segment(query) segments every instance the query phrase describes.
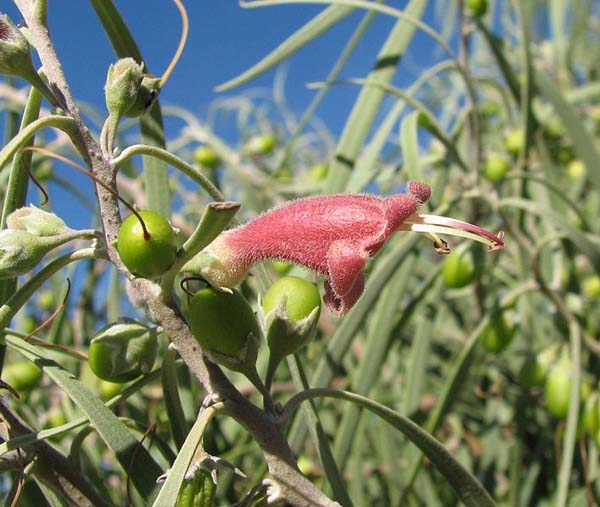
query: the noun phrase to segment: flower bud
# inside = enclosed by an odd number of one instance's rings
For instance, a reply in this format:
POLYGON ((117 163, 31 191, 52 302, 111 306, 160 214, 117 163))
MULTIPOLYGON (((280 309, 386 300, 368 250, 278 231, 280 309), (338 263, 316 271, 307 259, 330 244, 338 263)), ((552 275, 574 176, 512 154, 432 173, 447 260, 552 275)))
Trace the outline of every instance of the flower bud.
POLYGON ((29 42, 17 27, 13 23, 6 14, 0 14, 0 73, 29 79, 32 73, 37 75, 32 62, 29 42))
POLYGON ((142 65, 138 64, 133 58, 124 58, 109 66, 105 88, 105 98, 107 107, 110 114, 117 118, 124 116, 132 107, 135 103, 140 90, 143 78, 142 65))
POLYGON ((137 95, 131 106, 124 114, 126 116, 132 118, 139 117, 151 107, 158 96, 160 92, 160 86, 161 80, 159 78, 148 75, 144 75, 141 84, 138 88, 137 95))
POLYGON ((254 372, 257 357, 260 333, 258 323, 250 304, 238 291, 226 292, 219 291, 211 287, 207 287, 197 292, 190 303, 187 313, 187 319, 192 333, 206 354, 215 362, 223 365, 230 369, 246 374, 254 372))
POLYGON ((31 204, 29 207, 23 207, 16 210, 7 217, 7 226, 9 229, 25 231, 33 235, 43 237, 56 236, 73 231, 67 227, 64 221, 56 215, 38 208, 31 204))
POLYGON ((301 278, 294 276, 285 276, 273 284, 265 294, 262 304, 264 313, 266 336, 270 352, 267 380, 269 386, 278 364, 286 356, 295 353, 313 338, 320 313, 321 303, 318 290, 313 284, 301 278))
POLYGON ((143 374, 150 372, 155 362, 158 346, 157 336, 155 331, 132 319, 123 319, 122 321, 110 324, 98 332, 91 342, 88 353, 89 366, 98 378, 115 383, 124 383, 134 379, 143 374))
POLYGON ((26 231, 9 229, 0 231, 0 279, 12 278, 26 273, 34 269, 46 254, 51 250, 65 241, 61 241, 61 237, 45 238, 36 236, 26 231))

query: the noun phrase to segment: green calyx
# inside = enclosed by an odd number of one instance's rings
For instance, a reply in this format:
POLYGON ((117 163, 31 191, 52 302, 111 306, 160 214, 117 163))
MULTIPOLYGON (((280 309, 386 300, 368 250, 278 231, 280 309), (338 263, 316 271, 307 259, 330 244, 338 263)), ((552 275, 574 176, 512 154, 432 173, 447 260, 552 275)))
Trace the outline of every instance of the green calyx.
POLYGON ((34 68, 31 56, 31 48, 29 43, 25 37, 6 14, 0 14, 0 73, 7 75, 17 76, 29 80, 32 74, 38 75, 34 68))
POLYGON ((45 237, 56 236, 67 233, 73 232, 60 217, 52 213, 47 212, 32 205, 17 209, 8 216, 6 222, 9 229, 25 231, 39 237, 45 237))
POLYGON ((110 65, 108 70, 105 88, 105 98, 108 111, 111 116, 118 119, 128 114, 135 105, 140 92, 143 79, 142 65, 138 64, 133 58, 123 58, 110 65))
POLYGON ((259 326, 251 306, 239 291, 224 292, 211 287, 206 287, 195 294, 186 313, 187 319, 192 333, 206 354, 215 362, 223 365, 232 370, 241 372, 247 375, 255 373, 255 367, 258 350, 260 333, 259 326))
POLYGON ((190 479, 186 478, 183 482, 177 498, 176 507, 212 507, 213 501, 216 491, 216 484, 213 482, 209 472, 199 468, 190 479))
POLYGON ((159 96, 161 88, 161 79, 150 75, 144 75, 141 83, 138 89, 138 92, 133 103, 124 115, 131 118, 135 118, 140 116, 152 107, 153 103, 159 96))
POLYGON ((118 232, 116 246, 123 263, 133 275, 147 278, 154 278, 164 273, 174 262, 177 252, 176 233, 167 220, 158 213, 150 210, 138 212, 148 231, 148 236, 145 235, 143 225, 134 213, 124 220, 118 232))
POLYGON ((132 319, 124 319, 121 321, 110 324, 98 332, 91 342, 88 353, 88 359, 90 367, 96 376, 103 380, 115 383, 122 383, 130 381, 142 375, 150 372, 154 364, 158 348, 158 339, 155 331, 132 319))

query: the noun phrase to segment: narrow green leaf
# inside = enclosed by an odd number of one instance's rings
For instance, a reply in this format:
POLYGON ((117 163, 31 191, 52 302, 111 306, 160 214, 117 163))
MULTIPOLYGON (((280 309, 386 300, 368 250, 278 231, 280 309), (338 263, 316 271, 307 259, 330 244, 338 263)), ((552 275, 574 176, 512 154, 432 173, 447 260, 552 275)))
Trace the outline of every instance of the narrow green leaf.
POLYGON ((420 113, 417 110, 405 116, 401 124, 400 133, 400 142, 403 160, 403 168, 408 180, 421 180, 421 173, 419 161, 418 128, 418 121, 420 113))
POLYGON ((288 58, 294 53, 332 27, 353 11, 353 7, 333 5, 324 10, 295 32, 264 58, 238 76, 216 87, 216 91, 220 92, 232 89, 245 83, 264 73, 282 61, 288 58))
POLYGON ((166 352, 163 359, 161 382, 162 380, 163 395, 173 438, 177 449, 181 449, 186 437, 188 429, 180 399, 178 385, 175 359, 177 354, 170 346, 166 352))
POLYGON ((565 99, 561 91, 552 81, 547 75, 540 71, 534 71, 535 82, 541 93, 548 100, 552 103, 556 112, 560 117, 564 126, 565 131, 571 139, 578 158, 582 159, 586 166, 588 176, 592 184, 598 189, 600 189, 600 159, 592 138, 585 128, 583 122, 579 119, 575 110, 565 99))
POLYGON ((420 449, 444 476, 460 498, 467 507, 495 507, 495 502, 475 477, 457 461, 443 445, 432 436, 406 417, 383 405, 363 396, 350 392, 325 388, 320 389, 313 389, 297 395, 303 399, 325 397, 345 400, 358 405, 377 415, 400 431, 420 449))
POLYGON ((69 372, 64 369, 49 356, 46 351, 14 336, 5 336, 2 341, 41 368, 78 406, 86 415, 108 447, 114 452, 117 459, 125 471, 130 477, 133 484, 144 498, 152 498, 157 491, 156 479, 163 471, 149 453, 133 436, 119 418, 104 405, 86 386, 79 381, 69 372))

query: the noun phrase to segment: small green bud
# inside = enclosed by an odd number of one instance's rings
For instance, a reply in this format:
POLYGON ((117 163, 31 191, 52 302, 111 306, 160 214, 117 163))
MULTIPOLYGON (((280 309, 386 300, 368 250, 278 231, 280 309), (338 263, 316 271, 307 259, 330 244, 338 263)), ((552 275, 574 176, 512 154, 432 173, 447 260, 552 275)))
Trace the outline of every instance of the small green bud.
POLYGON ((186 313, 188 322, 192 333, 206 354, 215 362, 245 374, 254 373, 258 350, 260 332, 257 320, 251 307, 247 300, 236 290, 230 293, 217 290, 212 287, 206 287, 195 294, 186 313))
POLYGON ((61 243, 47 238, 41 238, 27 232, 19 230, 5 229, 0 232, 0 279, 12 278, 29 272, 35 268, 49 251, 61 243))
POLYGON ((199 468, 190 479, 186 478, 183 482, 176 501, 176 507, 212 507, 213 501, 216 491, 216 485, 213 481, 208 471, 199 468))
POLYGON ((488 8, 488 4, 487 0, 466 0, 466 7, 470 15, 474 17, 479 18, 486 14, 488 8))
POLYGON ((505 146, 507 150, 510 154, 514 156, 518 156, 523 149, 525 142, 525 135, 522 129, 515 129, 507 132, 505 136, 505 146))
POLYGON ((503 157, 498 155, 493 155, 488 158, 484 167, 484 174, 487 179, 492 182, 496 182, 502 179, 509 169, 509 165, 507 160, 503 157))
POLYGON ((105 88, 105 97, 107 108, 110 114, 116 118, 120 118, 127 114, 136 103, 137 98, 141 88, 143 78, 142 65, 138 64, 133 58, 123 58, 110 65, 108 70, 105 88))
POLYGON ((30 44, 22 33, 14 24, 6 14, 0 14, 0 73, 3 74, 21 77, 29 80, 33 74, 37 75, 32 61, 30 44))
POLYGON ((301 278, 294 276, 284 276, 273 284, 265 294, 262 301, 267 341, 270 351, 269 363, 267 373, 267 385, 269 385, 278 365, 285 356, 295 353, 308 343, 314 336, 321 309, 321 302, 319 292, 313 284, 301 278))
POLYGON ((67 227, 64 221, 56 215, 38 208, 31 204, 29 207, 23 207, 16 210, 7 217, 7 226, 9 229, 25 231, 36 236, 43 237, 57 236, 73 231, 67 227))
POLYGON ((160 87, 161 79, 150 75, 144 75, 140 86, 139 86, 137 95, 132 105, 125 114, 125 116, 132 118, 138 117, 150 109, 154 102, 158 97, 161 88, 160 87))
POLYGON ((88 353, 89 366, 98 378, 115 383, 124 383, 132 380, 143 374, 150 372, 154 364, 158 348, 158 342, 156 332, 148 328, 144 325, 132 319, 124 319, 119 322, 110 324, 99 331, 91 341, 88 353))

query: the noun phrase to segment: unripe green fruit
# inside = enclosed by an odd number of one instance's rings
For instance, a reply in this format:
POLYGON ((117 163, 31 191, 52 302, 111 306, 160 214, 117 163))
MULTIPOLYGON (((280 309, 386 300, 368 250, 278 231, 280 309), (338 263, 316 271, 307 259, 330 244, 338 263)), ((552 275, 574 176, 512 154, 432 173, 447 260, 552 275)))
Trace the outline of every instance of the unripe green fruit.
POLYGON ((173 264, 177 252, 176 237, 175 232, 167 220, 158 213, 148 210, 139 212, 150 235, 147 240, 144 236, 144 232, 138 217, 133 214, 125 219, 119 230, 117 238, 117 249, 122 262, 134 275, 146 278, 151 278, 161 275, 173 264))
POLYGON ((494 353, 498 353, 504 350, 510 343, 514 335, 514 330, 506 321, 503 315, 496 315, 491 318, 490 321, 483 331, 480 340, 481 345, 489 352, 494 353))
POLYGON ((98 390, 100 395, 103 400, 108 400, 116 396, 121 393, 124 387, 123 383, 116 383, 104 380, 100 380, 98 383, 98 390))
POLYGON ((489 158, 486 163, 484 169, 484 174, 486 178, 492 182, 496 182, 502 179, 506 173, 509 169, 509 165, 505 158, 495 155, 489 158))
POLYGON ((308 173, 308 177, 309 181, 315 183, 319 182, 323 180, 327 177, 329 169, 328 165, 324 163, 317 163, 311 167, 308 173))
POLYGON ((583 408, 582 421, 583 430, 591 436, 595 436, 600 427, 600 405, 598 392, 593 392, 587 399, 583 408))
POLYGON ((592 275, 585 278, 582 282, 582 291, 585 296, 589 298, 600 298, 600 276, 596 275, 592 275))
POLYGON ((237 357, 249 341, 250 334, 258 338, 260 335, 258 323, 251 307, 247 300, 235 289, 233 293, 221 292, 211 287, 207 287, 197 292, 192 299, 187 312, 187 317, 192 333, 204 351, 220 354, 224 356, 237 357))
POLYGON ((274 310, 282 299, 284 299, 286 314, 289 320, 296 321, 305 318, 312 313, 315 308, 320 308, 321 304, 320 296, 317 288, 311 283, 299 277, 293 276, 284 276, 274 283, 265 294, 262 303, 263 308, 266 314, 274 310))
POLYGON ((453 251, 445 258, 442 270, 442 275, 444 283, 446 287, 455 289, 465 287, 471 283, 476 278, 477 272, 471 251, 460 252, 458 251, 453 251))
POLYGON ((553 366, 547 375, 544 390, 544 394, 548 410, 552 415, 558 418, 565 418, 568 412, 570 402, 572 381, 569 361, 567 356, 563 356, 558 363, 553 366))
POLYGON ((195 150, 194 154, 194 158, 195 162, 199 165, 210 169, 214 169, 218 167, 221 163, 220 159, 216 153, 210 146, 206 145, 202 145, 195 150))
POLYGON ((110 324, 97 333, 90 343, 88 354, 88 361, 91 369, 98 378, 115 383, 123 383, 128 382, 151 370, 156 358, 158 346, 156 333, 140 323, 130 319, 110 324))
POLYGON ((292 269, 293 265, 293 264, 286 261, 277 260, 273 260, 272 263, 273 270, 279 275, 282 276, 286 274, 292 269))
POLYGON ((510 154, 517 157, 524 147, 525 139, 524 133, 522 129, 516 129, 508 132, 505 137, 505 146, 507 150, 510 154))
POLYGON ((17 361, 5 365, 2 371, 2 377, 6 383, 13 387, 17 391, 30 391, 38 385, 42 377, 42 371, 33 362, 27 361, 17 361))
POLYGON ((586 177, 586 167, 583 161, 579 159, 574 159, 569 162, 567 168, 567 175, 570 180, 574 182, 580 181, 586 177))
POLYGON ((546 374, 546 369, 536 354, 532 353, 527 358, 523 364, 519 376, 520 384, 528 388, 539 387, 544 385, 546 374))
POLYGON ((477 18, 481 17, 486 14, 488 6, 487 0, 467 0, 465 5, 470 15, 477 18))
POLYGON ((270 154, 274 149, 277 143, 276 137, 270 134, 264 134, 266 135, 257 136, 250 139, 244 146, 243 150, 246 155, 253 156, 262 156, 270 154))

